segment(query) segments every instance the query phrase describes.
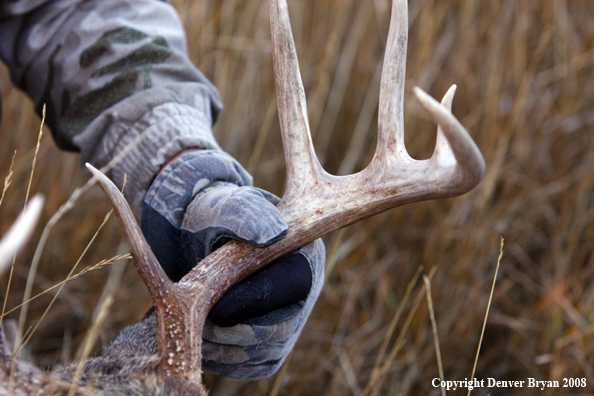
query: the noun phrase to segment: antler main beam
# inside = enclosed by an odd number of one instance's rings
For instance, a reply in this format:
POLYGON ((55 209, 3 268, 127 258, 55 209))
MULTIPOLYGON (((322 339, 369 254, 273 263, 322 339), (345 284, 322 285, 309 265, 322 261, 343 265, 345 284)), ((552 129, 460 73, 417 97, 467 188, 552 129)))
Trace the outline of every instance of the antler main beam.
POLYGON ((485 163, 480 152, 464 128, 450 112, 455 86, 447 92, 441 104, 416 87, 416 97, 439 126, 436 147, 433 155, 429 160, 417 161, 408 156, 404 144, 403 105, 408 25, 407 0, 393 0, 389 35, 381 83, 378 146, 374 158, 366 169, 351 176, 333 176, 324 171, 315 154, 309 129, 306 101, 293 39, 286 0, 269 0, 275 77, 280 122, 287 168, 286 192, 278 206, 290 228, 285 238, 268 248, 256 248, 238 241, 231 241, 201 261, 177 284, 169 281, 146 243, 127 205, 114 185, 96 170, 92 171, 108 194, 123 224, 138 270, 149 289, 155 303, 158 321, 158 337, 161 370, 166 374, 199 383, 201 379, 201 359, 202 329, 208 313, 217 300, 232 286, 251 273, 280 257, 328 233, 393 207, 423 200, 456 196, 471 190, 480 182, 485 170, 485 163))

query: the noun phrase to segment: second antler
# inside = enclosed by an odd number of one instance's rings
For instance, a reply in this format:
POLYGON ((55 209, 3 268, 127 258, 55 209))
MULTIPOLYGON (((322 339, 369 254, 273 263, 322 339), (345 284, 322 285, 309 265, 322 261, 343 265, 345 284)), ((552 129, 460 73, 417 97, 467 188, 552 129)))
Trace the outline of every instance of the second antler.
POLYGON ((324 171, 315 154, 309 130, 306 101, 291 30, 286 0, 269 0, 276 90, 287 170, 286 191, 278 207, 288 223, 289 231, 285 238, 268 248, 256 248, 238 241, 231 241, 204 259, 177 284, 169 280, 148 246, 127 204, 116 187, 100 172, 90 167, 111 200, 121 221, 139 272, 150 291, 155 305, 158 322, 158 353, 162 359, 159 368, 164 375, 172 376, 196 383, 201 383, 201 358, 202 330, 209 310, 227 290, 246 276, 276 259, 330 232, 396 206, 419 201, 460 195, 474 188, 482 178, 485 168, 483 157, 465 129, 450 112, 455 86, 447 92, 441 104, 416 87, 417 98, 439 126, 436 147, 433 155, 429 160, 416 161, 407 154, 404 144, 403 104, 408 23, 407 0, 393 0, 391 20, 381 83, 377 151, 367 169, 351 176, 333 176, 324 171))

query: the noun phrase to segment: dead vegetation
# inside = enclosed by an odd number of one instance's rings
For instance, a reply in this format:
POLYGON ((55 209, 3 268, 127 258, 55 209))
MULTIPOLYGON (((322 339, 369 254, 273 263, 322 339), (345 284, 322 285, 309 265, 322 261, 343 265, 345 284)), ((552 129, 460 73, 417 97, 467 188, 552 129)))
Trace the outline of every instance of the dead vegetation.
MULTIPOLYGON (((439 375, 429 310, 418 268, 431 277, 431 289, 445 378, 460 381, 471 375, 502 236, 506 244, 475 377, 505 380, 587 378, 587 388, 537 390, 477 389, 471 394, 590 394, 594 392, 594 286, 591 280, 594 270, 593 124, 594 92, 594 4, 586 0, 462 1, 414 0, 410 2, 410 24, 405 113, 407 147, 414 158, 427 158, 434 144, 435 128, 411 94, 416 84, 439 99, 453 82, 459 86, 452 110, 470 132, 485 156, 488 174, 478 188, 463 197, 398 208, 327 237, 327 285, 297 346, 278 376, 257 382, 238 382, 207 376, 212 395, 255 394, 298 395, 353 395, 441 394, 430 382, 439 375), (408 297, 406 287, 415 281, 408 297)), ((316 148, 328 172, 344 174, 361 169, 371 158, 375 145, 379 71, 388 24, 388 0, 289 1, 316 148)), ((256 185, 282 195, 284 169, 272 75, 267 4, 266 0, 176 1, 188 33, 190 57, 219 88, 226 107, 214 131, 222 145, 254 174, 256 185)), ((74 358, 92 324, 92 317, 110 270, 102 268, 68 283, 28 344, 28 351, 39 365, 48 365, 74 358)), ((0 208, 0 235, 5 232, 24 205, 40 120, 32 115, 32 104, 10 85, 3 70, 3 116, 0 134, 0 176, 4 181, 16 149, 12 180, 0 208)), ((33 290, 34 295, 65 279, 110 209, 97 187, 86 193, 50 233, 33 290)), ((42 137, 31 192, 46 194, 45 222, 85 179, 75 154, 58 152, 47 131, 42 137)), ((132 265, 126 264, 115 304, 99 332, 96 353, 127 323, 141 318, 151 302, 132 265)), ((125 252, 116 222, 109 220, 83 258, 80 269, 125 252)), ((31 243, 17 261, 6 305, 10 308, 20 304, 34 247, 31 243)), ((36 324, 55 294, 56 289, 30 303, 27 326, 36 324)), ((8 281, 2 278, 2 295, 8 281)), ((466 389, 447 393, 466 394, 466 389)))

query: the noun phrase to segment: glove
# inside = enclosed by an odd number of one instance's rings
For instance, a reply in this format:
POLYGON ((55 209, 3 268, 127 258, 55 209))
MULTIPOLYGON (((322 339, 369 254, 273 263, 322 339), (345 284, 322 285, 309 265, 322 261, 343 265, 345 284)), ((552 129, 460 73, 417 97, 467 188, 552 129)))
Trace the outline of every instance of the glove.
MULTIPOLYGON (((277 197, 263 190, 251 187, 252 178, 236 160, 221 150, 201 150, 184 154, 165 167, 157 176, 145 197, 141 220, 142 231, 168 277, 177 282, 208 254, 232 238, 260 247, 265 247, 283 238, 287 232, 287 225, 275 206, 279 201, 277 197)), ((216 326, 223 327, 233 326, 304 301, 312 290, 313 278, 312 264, 306 255, 297 251, 278 260, 266 269, 250 276, 227 292, 211 310, 210 319, 216 326)))
MULTIPOLYGON (((258 379, 273 375, 281 366, 295 344, 320 293, 323 285, 324 273, 325 251, 323 243, 318 239, 286 257, 297 256, 309 261, 313 279, 311 290, 306 299, 271 312, 263 316, 247 320, 232 327, 219 327, 207 319, 203 334, 203 368, 210 372, 236 379, 258 379)), ((233 288, 228 294, 233 293, 233 288)), ((277 266, 273 265, 271 269, 277 266)))

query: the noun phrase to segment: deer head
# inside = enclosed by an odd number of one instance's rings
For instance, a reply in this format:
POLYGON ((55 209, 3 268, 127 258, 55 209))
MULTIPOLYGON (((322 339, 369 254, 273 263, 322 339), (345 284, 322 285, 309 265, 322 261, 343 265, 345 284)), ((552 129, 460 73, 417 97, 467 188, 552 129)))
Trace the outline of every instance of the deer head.
POLYGON ((257 248, 238 241, 231 241, 205 258, 176 284, 168 279, 144 238, 125 199, 109 179, 90 165, 86 165, 104 190, 114 207, 129 244, 138 272, 150 291, 156 311, 157 354, 138 366, 138 371, 170 383, 185 384, 197 394, 205 393, 201 385, 202 331, 208 313, 217 300, 232 286, 245 277, 279 257, 330 232, 391 208, 418 201, 456 196, 467 192, 478 184, 485 172, 485 164, 480 152, 465 129, 450 112, 455 86, 448 91, 440 104, 418 88, 413 92, 438 125, 437 142, 433 156, 429 160, 416 161, 409 156, 404 145, 403 105, 408 24, 407 0, 393 0, 389 33, 381 83, 378 142, 375 156, 367 168, 350 176, 333 176, 324 171, 315 154, 309 129, 306 101, 291 30, 286 0, 270 0, 270 12, 275 80, 281 129, 287 168, 286 191, 278 207, 290 227, 286 238, 267 248, 257 248))

